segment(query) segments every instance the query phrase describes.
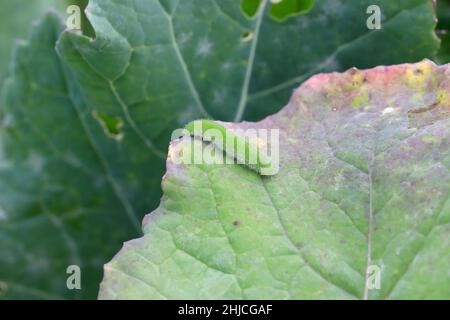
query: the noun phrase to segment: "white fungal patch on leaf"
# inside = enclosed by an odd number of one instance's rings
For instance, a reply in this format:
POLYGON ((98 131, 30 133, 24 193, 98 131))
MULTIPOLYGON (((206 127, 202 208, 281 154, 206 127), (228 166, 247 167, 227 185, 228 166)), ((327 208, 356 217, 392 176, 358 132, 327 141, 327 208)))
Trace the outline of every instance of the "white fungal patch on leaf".
POLYGON ((300 19, 297 19, 296 24, 296 26, 300 29, 306 29, 310 26, 310 22, 308 16, 304 16, 300 19))
POLYGON ((334 0, 336 1, 331 1, 325 5, 323 6, 323 10, 324 14, 330 16, 334 17, 340 15, 345 7, 339 0, 334 0))
POLYGON ((9 113, 8 113, 4 115, 1 122, 1 125, 6 128, 9 128, 13 126, 15 121, 13 115, 9 113))
POLYGON ((106 183, 106 179, 103 177, 99 176, 94 179, 94 186, 99 189, 99 188, 103 188, 104 187, 106 183))
POLYGON ((227 96, 227 90, 223 88, 221 89, 214 90, 213 95, 213 102, 218 105, 223 103, 227 96))
POLYGON ((0 169, 6 169, 11 167, 12 165, 13 164, 9 161, 5 159, 5 156, 4 143, 2 140, 1 135, 0 137, 0 169))
POLYGON ((227 71, 228 71, 232 68, 232 64, 231 62, 227 62, 222 65, 222 70, 226 72, 227 71))
POLYGON ((324 70, 322 71, 329 71, 336 70, 340 68, 340 63, 334 56, 330 56, 330 57, 326 59, 322 66, 319 63, 319 67, 323 67, 324 70))
POLYGON ((6 220, 7 220, 7 215, 5 211, 1 206, 0 208, 0 222, 2 222, 6 220))
POLYGON ((39 154, 33 151, 29 154, 28 158, 27 163, 34 173, 40 173, 45 163, 45 161, 43 157, 39 154))
POLYGON ((181 33, 178 38, 178 45, 182 47, 186 45, 186 44, 192 40, 193 33, 191 32, 187 33, 181 33))
POLYGON ((5 154, 4 149, 4 143, 2 138, 0 135, 0 163, 2 162, 2 158, 3 159, 5 154))
POLYGON ((178 119, 178 123, 180 126, 184 126, 187 123, 195 119, 197 115, 197 110, 195 105, 189 105, 185 107, 184 107, 179 115, 178 119))
POLYGON ((211 54, 213 45, 207 38, 202 38, 199 42, 197 48, 196 53, 198 56, 205 57, 209 56, 211 54))
POLYGON ((48 257, 40 256, 38 257, 33 257, 33 260, 30 261, 29 266, 27 266, 28 271, 30 274, 34 274, 38 275, 47 270, 48 270, 49 266, 50 266, 50 262, 48 257))
POLYGON ((80 167, 82 164, 80 160, 74 153, 70 152, 69 152, 65 154, 65 157, 66 161, 76 167, 80 167))

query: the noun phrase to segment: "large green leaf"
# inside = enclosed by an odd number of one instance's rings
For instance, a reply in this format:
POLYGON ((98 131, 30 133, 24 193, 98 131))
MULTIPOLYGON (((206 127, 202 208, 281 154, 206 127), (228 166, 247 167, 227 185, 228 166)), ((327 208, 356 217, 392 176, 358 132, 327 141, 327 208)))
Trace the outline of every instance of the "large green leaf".
POLYGON ((278 110, 287 99, 294 87, 312 74, 324 70, 341 70, 354 65, 362 67, 416 60, 433 56, 437 48, 433 7, 429 0, 379 1, 317 1, 308 14, 289 18, 281 23, 269 17, 267 10, 250 19, 241 11, 240 0, 91 0, 87 14, 96 32, 96 40, 67 32, 57 41, 57 55, 53 49, 63 25, 48 16, 34 31, 30 40, 17 48, 11 77, 4 88, 5 106, 1 111, 3 120, 1 139, 4 151, 0 175, 0 253, 0 279, 3 297, 95 297, 101 276, 101 265, 111 258, 121 242, 139 235, 139 219, 157 206, 161 194, 160 183, 171 131, 192 119, 209 116, 223 120, 258 119, 278 110), (66 266, 77 263, 82 269, 82 292, 66 290, 66 266), (383 29, 369 31, 366 26, 366 7, 372 4, 379 4, 383 13, 383 29))
POLYGON ((48 9, 58 1, 52 0, 36 0, 32 1, 10 0, 2 0, 0 3, 0 88, 7 72, 7 68, 12 49, 15 41, 25 38, 28 34, 32 27, 32 22, 40 18, 43 12, 48 9))
MULTIPOLYGON (((101 139, 107 140, 100 127, 89 129, 89 121, 93 123, 93 118, 84 112, 82 102, 79 95, 67 93, 69 86, 74 84, 64 70, 54 50, 54 44, 63 27, 57 18, 49 15, 34 31, 30 41, 16 49, 15 76, 5 83, 6 97, 1 140, 0 193, 1 216, 0 227, 0 281, 8 298, 32 297, 39 298, 66 297, 79 297, 80 291, 68 291, 66 287, 66 268, 74 263, 83 269, 83 289, 91 297, 97 289, 97 283, 100 273, 98 269, 102 262, 124 238, 136 234, 139 230, 139 221, 126 197, 132 195, 135 187, 128 185, 126 191, 119 189, 112 175, 111 169, 105 161, 96 144, 101 139), (128 214, 114 214, 120 208, 128 214)), ((123 158, 127 156, 132 161, 139 162, 139 155, 131 156, 124 150, 123 158)), ((145 168, 141 168, 141 174, 152 167, 145 163, 145 168)), ((108 146, 112 142, 104 141, 103 145, 108 146)))
MULTIPOLYGON (((12 53, 15 43, 25 39, 34 26, 37 20, 39 20, 44 13, 52 10, 65 15, 67 6, 75 4, 83 8, 87 5, 88 0, 2 0, 0 3, 0 89, 7 74, 7 69, 10 57, 12 53)), ((83 14, 82 27, 87 34, 92 34, 88 21, 83 14)))
MULTIPOLYGON (((293 88, 312 74, 323 71, 342 70, 355 66, 364 67, 420 60, 425 57, 433 57, 439 43, 434 31, 435 23, 433 7, 429 0, 381 1, 356 1, 346 4, 335 1, 319 1, 307 15, 289 19, 284 23, 278 23, 265 14, 249 21, 240 10, 239 1, 196 0, 182 1, 166 0, 117 1, 93 0, 87 13, 96 30, 97 38, 95 42, 67 33, 62 39, 60 47, 63 54, 76 71, 88 98, 92 100, 92 81, 98 82, 94 92, 105 92, 101 99, 109 99, 117 105, 119 100, 129 108, 130 119, 139 118, 143 125, 135 124, 151 141, 157 133, 170 132, 174 126, 201 115, 228 120, 257 119, 279 110, 290 95, 293 88), (381 30, 368 30, 366 24, 368 5, 379 4, 383 17, 381 30), (163 117, 157 127, 149 126, 148 117, 153 121, 168 109, 172 116, 168 119, 163 117), (151 114, 141 110, 152 110, 151 114)), ((164 152, 166 139, 162 139, 159 148, 164 152)))
MULTIPOLYGON (((343 74, 323 74, 311 78, 295 92, 288 106, 279 113, 258 123, 224 124, 230 128, 280 129, 280 172, 272 177, 263 177, 239 165, 175 164, 174 153, 191 151, 192 137, 172 141, 163 185, 164 196, 159 208, 144 220, 144 238, 127 242, 113 260, 105 266, 105 277, 101 286, 100 298, 139 299, 241 299, 331 298, 450 299, 450 65, 438 67, 428 60, 418 64, 381 67, 365 71, 352 69, 343 74), (371 291, 366 284, 366 266, 379 266, 381 273, 381 288, 371 291)), ((193 147, 194 152, 201 152, 201 145, 193 147)))

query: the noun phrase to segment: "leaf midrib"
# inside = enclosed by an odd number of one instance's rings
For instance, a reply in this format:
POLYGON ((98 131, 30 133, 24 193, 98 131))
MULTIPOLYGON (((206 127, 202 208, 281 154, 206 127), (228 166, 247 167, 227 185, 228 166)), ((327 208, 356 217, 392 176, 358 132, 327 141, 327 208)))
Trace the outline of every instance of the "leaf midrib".
POLYGON ((260 31, 265 10, 268 0, 263 0, 260 5, 258 9, 257 17, 251 48, 249 54, 249 58, 247 63, 247 67, 243 84, 240 101, 238 107, 236 114, 234 118, 234 122, 240 122, 243 116, 247 102, 249 90, 250 81, 252 76, 254 63, 256 54, 256 50, 258 43, 260 31))
MULTIPOLYGON (((93 151, 96 155, 99 161, 104 172, 105 177, 111 187, 113 192, 117 198, 124 208, 127 215, 134 229, 140 234, 142 233, 140 226, 140 222, 138 221, 137 216, 132 206, 123 194, 121 188, 116 181, 112 174, 106 161, 103 157, 97 145, 96 145, 91 133, 86 124, 81 113, 73 99, 68 83, 69 79, 67 74, 69 71, 65 69, 63 64, 61 61, 61 54, 55 49, 59 56, 59 64, 61 68, 64 75, 64 85, 70 101, 70 104, 77 115, 79 121, 85 135, 93 151)), ((82 59, 86 61, 76 45, 72 43, 73 47, 75 48, 82 59)))

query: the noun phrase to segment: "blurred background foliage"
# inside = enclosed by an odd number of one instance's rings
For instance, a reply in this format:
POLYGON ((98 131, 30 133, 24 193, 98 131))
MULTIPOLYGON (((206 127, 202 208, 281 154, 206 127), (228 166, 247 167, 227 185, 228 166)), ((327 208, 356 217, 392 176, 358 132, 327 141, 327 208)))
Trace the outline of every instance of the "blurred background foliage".
MULTIPOLYGON (((79 5, 82 10, 86 7, 89 0, 27 0, 23 1, 13 0, 0 0, 0 88, 7 73, 9 63, 15 42, 21 39, 26 39, 34 22, 48 10, 57 10, 62 16, 66 15, 66 10, 68 6, 74 4, 79 5), (23 5, 25 1, 28 5, 23 5)), ((435 61, 442 64, 450 62, 450 0, 436 0, 437 7, 438 25, 436 31, 442 41, 441 48, 435 61)), ((82 21, 82 29, 83 33, 89 36, 93 36, 94 32, 83 12, 82 21)))
POLYGON ((438 54, 438 62, 443 63, 450 63, 450 0, 437 0, 437 9, 438 19, 437 32, 440 37, 442 42, 441 44, 441 48, 438 54))
MULTIPOLYGON (((21 39, 27 39, 29 33, 35 22, 46 12, 50 10, 56 10, 63 16, 68 6, 74 4, 79 5, 82 10, 86 7, 88 0, 27 0, 23 1, 15 0, 1 0, 0 3, 0 88, 6 75, 11 58, 15 42, 21 39)), ((84 33, 88 35, 93 35, 93 31, 84 14, 82 20, 82 28, 84 33)))

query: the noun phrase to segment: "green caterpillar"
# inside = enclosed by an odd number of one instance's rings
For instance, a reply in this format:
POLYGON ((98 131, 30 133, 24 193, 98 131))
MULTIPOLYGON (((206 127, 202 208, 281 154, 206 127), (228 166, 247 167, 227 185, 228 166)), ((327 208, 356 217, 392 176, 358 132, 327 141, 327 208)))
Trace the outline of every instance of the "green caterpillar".
POLYGON ((238 163, 242 164, 261 175, 264 169, 268 169, 272 167, 271 159, 262 152, 256 141, 252 141, 247 137, 239 136, 217 123, 210 120, 196 120, 189 123, 185 126, 185 130, 192 136, 211 143, 216 147, 224 152, 229 156, 235 159, 238 163), (220 145, 208 135, 208 130, 212 129, 216 130, 221 133, 223 145, 220 145), (256 157, 251 158, 251 155, 256 155, 256 157))

